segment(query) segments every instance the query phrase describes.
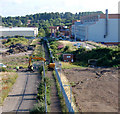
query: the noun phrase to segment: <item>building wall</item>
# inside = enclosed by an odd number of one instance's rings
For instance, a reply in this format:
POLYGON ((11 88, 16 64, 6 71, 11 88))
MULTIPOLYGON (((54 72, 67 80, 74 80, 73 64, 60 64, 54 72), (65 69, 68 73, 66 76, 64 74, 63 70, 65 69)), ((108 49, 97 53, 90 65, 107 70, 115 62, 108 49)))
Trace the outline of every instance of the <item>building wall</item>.
POLYGON ((113 18, 108 19, 108 34, 104 39, 104 37, 106 30, 106 19, 102 19, 102 18, 98 20, 93 22, 86 22, 83 24, 79 23, 72 25, 72 35, 76 37, 78 39, 93 41, 98 42, 118 42, 118 34, 120 34, 118 31, 118 20, 120 21, 120 19, 112 19, 113 18))
POLYGON ((97 42, 118 42, 118 19, 109 19, 108 22, 108 35, 104 38, 105 33, 106 29, 105 23, 105 19, 101 19, 97 22, 95 22, 97 23, 89 26, 88 27, 88 40, 92 41, 90 40, 97 42))
POLYGON ((64 62, 73 62, 73 54, 63 54, 63 58, 64 62))
POLYGON ((0 31, 0 37, 3 36, 5 37, 10 36, 17 36, 15 35, 22 36, 34 36, 38 35, 38 28, 33 28, 21 27, 17 27, 15 28, 1 28, 0 31))
POLYGON ((6 36, 4 37, 11 36, 16 36, 14 35, 23 36, 34 36, 34 31, 3 31, 2 34, 2 36, 6 36))

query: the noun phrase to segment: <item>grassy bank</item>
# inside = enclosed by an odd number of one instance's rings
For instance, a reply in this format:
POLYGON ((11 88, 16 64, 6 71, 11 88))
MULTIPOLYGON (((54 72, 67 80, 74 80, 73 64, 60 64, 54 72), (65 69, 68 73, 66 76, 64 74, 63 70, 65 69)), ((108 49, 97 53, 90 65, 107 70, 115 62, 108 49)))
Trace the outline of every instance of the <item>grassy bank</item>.
POLYGON ((20 37, 16 38, 9 38, 6 40, 2 40, 2 43, 7 47, 8 47, 13 44, 16 45, 14 44, 20 43, 24 45, 28 45, 28 42, 29 40, 23 37, 20 37))
POLYGON ((73 63, 65 62, 61 62, 62 64, 62 69, 69 69, 76 68, 80 68, 83 67, 76 64, 78 63, 73 63))
POLYGON ((8 95, 9 92, 12 86, 15 82, 17 77, 18 77, 18 74, 14 72, 0 72, 0 104, 1 106, 4 100, 8 95))

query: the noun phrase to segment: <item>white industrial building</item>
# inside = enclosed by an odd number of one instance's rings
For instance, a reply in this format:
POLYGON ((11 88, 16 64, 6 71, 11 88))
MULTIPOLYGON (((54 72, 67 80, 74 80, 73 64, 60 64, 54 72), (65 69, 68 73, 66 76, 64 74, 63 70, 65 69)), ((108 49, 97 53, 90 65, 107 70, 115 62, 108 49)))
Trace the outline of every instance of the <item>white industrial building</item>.
POLYGON ((115 44, 119 42, 119 38, 118 37, 120 33, 118 31, 118 21, 120 21, 120 15, 118 14, 108 14, 108 12, 106 9, 106 14, 92 15, 87 16, 83 17, 82 17, 80 22, 75 22, 73 26, 72 24, 72 35, 76 38, 74 39, 85 40, 99 42, 101 42, 111 44, 115 44))
POLYGON ((10 36, 8 37, 15 36, 29 36, 36 37, 34 36, 38 35, 38 28, 32 27, 0 27, 0 37, 6 37, 10 36))

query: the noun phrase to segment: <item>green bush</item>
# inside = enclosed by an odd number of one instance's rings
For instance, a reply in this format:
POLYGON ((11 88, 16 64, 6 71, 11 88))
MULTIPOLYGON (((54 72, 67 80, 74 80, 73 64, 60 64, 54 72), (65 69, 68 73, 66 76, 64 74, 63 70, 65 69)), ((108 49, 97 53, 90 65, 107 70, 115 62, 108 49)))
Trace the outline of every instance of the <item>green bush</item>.
POLYGON ((43 103, 39 101, 38 102, 38 103, 33 106, 35 107, 31 110, 30 114, 39 114, 43 112, 45 112, 45 107, 44 103, 43 103))
POLYGON ((64 51, 64 52, 68 50, 69 50, 69 46, 65 46, 64 51))
POLYGON ((39 73, 42 74, 43 69, 42 65, 40 68, 39 66, 39 73))
POLYGON ((7 41, 3 42, 5 46, 11 46, 9 45, 20 43, 26 45, 28 44, 28 39, 21 37, 17 37, 19 38, 8 38, 7 41))
POLYGON ((81 63, 86 66, 87 65, 88 67, 88 60, 91 59, 96 59, 97 61, 97 66, 103 66, 112 67, 116 65, 118 66, 118 65, 120 61, 119 56, 120 58, 120 53, 117 49, 105 48, 99 48, 87 51, 85 51, 85 49, 80 48, 80 49, 74 52, 75 58, 76 61, 80 63, 81 63))
POLYGON ((0 72, 6 72, 8 70, 6 68, 2 67, 0 68, 0 72))

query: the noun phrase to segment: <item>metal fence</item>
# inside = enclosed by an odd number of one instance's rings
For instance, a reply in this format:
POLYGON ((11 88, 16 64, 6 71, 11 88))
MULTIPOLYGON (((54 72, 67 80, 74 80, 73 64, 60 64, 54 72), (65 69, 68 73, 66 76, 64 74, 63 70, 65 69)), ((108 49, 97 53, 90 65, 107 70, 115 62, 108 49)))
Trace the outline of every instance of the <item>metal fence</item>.
MULTIPOLYGON (((74 113, 74 110, 72 106, 70 101, 69 100, 64 88, 60 77, 58 71, 56 67, 55 68, 55 72, 60 86, 63 96, 65 100, 66 105, 68 109, 68 111, 74 113)), ((53 62, 54 62, 53 56, 51 50, 50 51, 50 46, 48 40, 46 40, 47 44, 50 54, 51 57, 53 62)))
MULTIPOLYGON (((45 84, 45 110, 47 114, 47 99, 46 96, 47 98, 46 91, 46 81, 45 84)), ((45 72, 44 61, 43 63, 43 73, 45 79, 45 72)), ((44 53, 45 52, 43 47, 43 43, 42 45, 42 49, 43 55, 42 53, 44 59, 45 56, 44 53)))

